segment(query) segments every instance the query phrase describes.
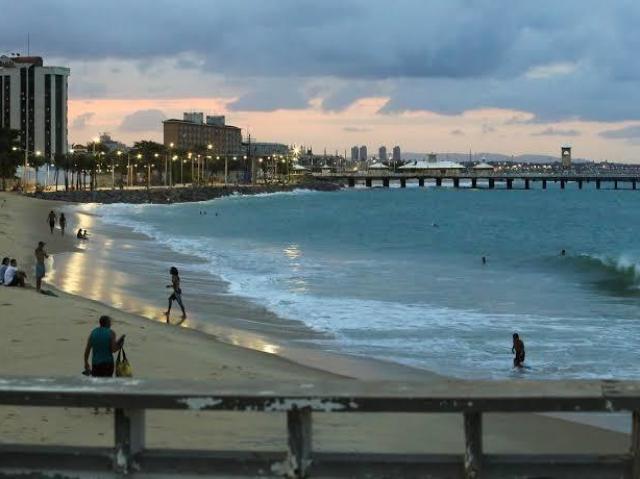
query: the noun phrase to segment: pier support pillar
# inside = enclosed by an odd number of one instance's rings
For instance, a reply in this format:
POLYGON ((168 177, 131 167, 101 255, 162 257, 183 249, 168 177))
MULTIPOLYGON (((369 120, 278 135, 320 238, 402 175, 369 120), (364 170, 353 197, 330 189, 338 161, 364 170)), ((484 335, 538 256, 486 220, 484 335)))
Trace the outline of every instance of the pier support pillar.
POLYGON ((600 189, 601 187, 601 180, 597 179, 599 180, 596 180, 596 189, 600 189))
POLYGON ((459 178, 454 178, 453 181, 454 188, 459 188, 459 178))
POLYGON ((401 178, 400 180, 400 184, 401 188, 406 188, 406 178, 401 178))
POLYGON ((560 180, 560 183, 561 189, 565 189, 565 180, 560 180))
POLYGON ((489 189, 494 189, 495 185, 495 180, 492 178, 490 178, 489 181, 489 189))
POLYGON ((542 187, 543 189, 547 189, 547 180, 542 180, 542 187))
POLYGON ((477 188, 477 180, 476 178, 472 178, 471 183, 473 189, 477 188))
POLYGON ((616 179, 614 182, 614 189, 616 189, 617 191, 618 187, 618 182, 616 179))
POLYGON ((354 188, 355 186, 355 178, 348 178, 348 187, 350 188, 354 188))
POLYGON ((582 189, 583 187, 583 182, 582 180, 578 180, 578 185, 579 189, 582 189))
POLYGON ((530 181, 529 179, 525 179, 525 189, 528 190, 530 189, 530 181))
POLYGON ((418 181, 419 187, 424 187, 425 182, 424 178, 419 178, 418 181))
POLYGON ((436 178, 436 186, 440 187, 441 185, 442 187, 442 179, 440 178, 436 178))
POLYGON ((383 178, 383 187, 388 188, 389 186, 389 178, 383 178))
POLYGON ((371 178, 367 178, 366 177, 365 182, 366 187, 371 187, 372 185, 372 180, 371 178))
POLYGON ((507 179, 506 181, 507 189, 510 190, 512 189, 513 185, 513 180, 511 179, 507 179))
POLYGON ((635 190, 636 190, 636 182, 634 179, 632 182, 632 189, 635 190))

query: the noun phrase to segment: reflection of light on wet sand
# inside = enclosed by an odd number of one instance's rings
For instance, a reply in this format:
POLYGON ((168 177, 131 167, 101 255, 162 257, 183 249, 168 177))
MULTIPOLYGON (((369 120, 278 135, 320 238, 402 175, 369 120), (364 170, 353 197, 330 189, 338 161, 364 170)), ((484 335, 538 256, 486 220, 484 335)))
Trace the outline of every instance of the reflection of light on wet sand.
POLYGON ((256 350, 271 354, 278 354, 281 348, 278 345, 270 343, 261 338, 248 335, 239 335, 231 334, 225 339, 233 345, 256 350))

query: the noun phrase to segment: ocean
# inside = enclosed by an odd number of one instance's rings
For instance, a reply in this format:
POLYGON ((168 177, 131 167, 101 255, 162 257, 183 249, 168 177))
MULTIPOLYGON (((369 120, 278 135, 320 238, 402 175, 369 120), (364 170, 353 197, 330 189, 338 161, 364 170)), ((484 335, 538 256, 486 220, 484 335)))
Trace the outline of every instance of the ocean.
MULTIPOLYGON (((196 324, 214 320, 200 300, 211 293, 211 283, 223 279, 228 294, 242 297, 281 318, 283 331, 296 321, 318 334, 291 340, 325 350, 391 361, 458 378, 639 378, 640 345, 640 239, 636 230, 640 220, 640 199, 636 191, 595 190, 590 184, 582 191, 571 185, 563 191, 552 185, 546 190, 481 190, 441 188, 354 189, 328 193, 306 191, 254 196, 233 196, 202 203, 166 205, 120 205, 86 206, 82 209, 97 214, 102 224, 130 228, 153 239, 163 250, 175 252, 158 258, 157 250, 138 242, 112 248, 120 269, 114 280, 137 286, 124 288, 130 293, 144 296, 144 287, 154 283, 157 296, 165 298, 169 266, 176 264, 180 270, 186 305, 196 324), (526 344, 526 370, 516 371, 512 368, 511 333, 518 332, 526 344), (139 265, 154 263, 155 276, 139 265)), ((278 336, 277 324, 269 333, 278 336)))

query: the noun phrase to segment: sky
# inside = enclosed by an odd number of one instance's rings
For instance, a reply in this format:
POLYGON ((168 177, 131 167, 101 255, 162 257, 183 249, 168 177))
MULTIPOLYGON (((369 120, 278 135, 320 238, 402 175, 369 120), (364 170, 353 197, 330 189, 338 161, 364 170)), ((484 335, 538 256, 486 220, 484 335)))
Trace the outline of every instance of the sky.
POLYGON ((9 19, 0 30, 0 54, 26 53, 26 36, 30 32, 30 52, 45 57, 45 64, 70 67, 69 130, 71 142, 85 142, 105 131, 127 144, 139 139, 162 140, 162 119, 181 117, 183 110, 227 115, 227 122, 240 127, 255 140, 312 146, 315 152, 342 152, 363 143, 374 153, 381 144, 414 152, 492 152, 510 154, 539 153, 559 156, 560 145, 571 144, 575 157, 640 163, 640 63, 635 59, 640 47, 640 3, 636 0, 503 0, 385 0, 125 0, 0 0, 0 12, 9 19))

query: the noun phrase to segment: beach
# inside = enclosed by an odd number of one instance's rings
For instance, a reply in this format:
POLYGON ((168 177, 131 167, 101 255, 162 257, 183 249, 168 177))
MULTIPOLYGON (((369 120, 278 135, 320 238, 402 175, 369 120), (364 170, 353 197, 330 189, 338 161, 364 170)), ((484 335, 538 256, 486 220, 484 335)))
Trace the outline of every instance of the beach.
MULTIPOLYGON (((282 355, 269 353, 265 346, 243 347, 219 340, 213 335, 128 313, 87 298, 53 289, 54 296, 36 294, 34 289, 0 288, 0 320, 4 331, 0 353, 0 376, 78 376, 83 368, 82 355, 87 336, 102 313, 112 316, 116 333, 127 335, 126 349, 136 377, 209 381, 232 379, 302 380, 341 379, 345 381, 390 378, 440 382, 456 380, 392 364, 330 355, 310 349, 307 356, 313 358, 304 365, 282 355)), ((325 414, 314 419, 314 448, 321 450, 340 450, 376 452, 463 452, 462 419, 459 415, 408 415, 325 414)), ((285 442, 284 415, 278 414, 229 413, 173 413, 153 412, 148 415, 147 442, 152 447, 283 450, 285 442)), ((487 416, 485 424, 485 452, 616 453, 628 451, 628 435, 561 419, 529 414, 498 414, 487 416)), ((87 410, 50 411, 46 409, 0 408, 0 441, 66 445, 112 445, 112 416, 107 413, 94 414, 87 410)), ((54 257, 73 251, 82 256, 82 247, 75 238, 73 226, 87 221, 74 216, 70 217, 67 235, 63 238, 58 230, 51 236, 45 218, 50 209, 60 210, 66 204, 0 193, 0 201, 6 200, 0 212, 0 255, 16 257, 33 282, 33 251, 40 240, 47 242, 47 251, 54 257)), ((96 262, 93 269, 95 287, 110 290, 110 281, 100 283, 102 277, 118 280, 96 262)), ((248 346, 263 334, 237 328, 238 343, 248 346)), ((217 304, 222 323, 230 308, 247 308, 245 304, 217 304)), ((258 308, 242 310, 249 315, 269 314, 258 308)), ((165 305, 159 305, 150 316, 155 316, 165 305)), ((86 260, 91 268, 91 257, 86 260)))

